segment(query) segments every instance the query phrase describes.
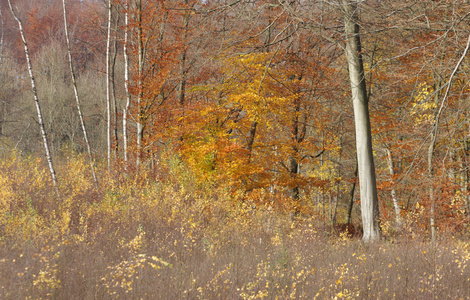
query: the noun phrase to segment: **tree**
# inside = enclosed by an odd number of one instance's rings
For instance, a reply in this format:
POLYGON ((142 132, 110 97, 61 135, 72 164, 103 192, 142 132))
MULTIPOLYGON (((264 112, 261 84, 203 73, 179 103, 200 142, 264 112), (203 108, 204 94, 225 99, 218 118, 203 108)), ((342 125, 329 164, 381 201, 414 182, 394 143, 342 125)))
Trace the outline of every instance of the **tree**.
POLYGON ((133 65, 133 79, 129 89, 136 99, 130 109, 136 124, 136 164, 139 168, 145 157, 152 157, 158 149, 157 144, 161 144, 160 137, 163 135, 169 119, 176 114, 178 105, 175 101, 180 81, 178 77, 181 70, 177 60, 181 50, 180 43, 180 37, 176 34, 178 31, 175 24, 181 13, 177 5, 173 6, 173 2, 169 1, 148 1, 140 0, 135 2, 130 13, 133 17, 129 22, 129 32, 135 33, 130 37, 134 42, 130 43, 131 57, 133 65))
POLYGON ((129 0, 126 0, 124 5, 125 21, 123 49, 124 61, 124 85, 126 97, 126 102, 125 106, 123 110, 123 146, 124 160, 126 171, 128 166, 128 118, 129 110, 131 102, 131 95, 129 89, 129 56, 128 52, 129 46, 129 0))
POLYGON ((356 131, 356 138, 361 204, 362 220, 364 233, 363 237, 364 241, 368 242, 376 240, 380 238, 378 201, 376 183, 375 170, 372 146, 372 139, 368 103, 368 98, 361 49, 361 42, 359 33, 357 1, 342 0, 342 5, 344 12, 344 25, 346 37, 346 54, 350 78, 351 91, 354 108, 354 112, 356 131))
POLYGON ((136 167, 139 168, 141 163, 142 155, 142 141, 144 133, 143 122, 144 118, 143 103, 144 90, 143 89, 143 76, 145 60, 144 36, 142 16, 143 12, 142 7, 142 0, 138 0, 136 3, 137 9, 137 43, 138 47, 137 56, 138 56, 137 87, 138 92, 137 99, 137 133, 136 137, 137 151, 136 167))
POLYGON ((107 37, 106 42, 107 40, 106 49, 106 92, 107 114, 107 167, 109 172, 111 168, 111 150, 112 146, 111 139, 112 120, 111 119, 111 85, 110 87, 111 82, 110 75, 111 77, 110 60, 111 36, 111 29, 112 7, 112 0, 108 0, 107 7, 108 16, 107 21, 107 37))
POLYGON ((87 132, 82 112, 78 91, 76 79, 76 75, 74 69, 72 58, 70 40, 68 28, 67 16, 66 5, 65 0, 62 0, 63 9, 64 27, 66 40, 68 57, 70 70, 70 74, 76 102, 78 114, 88 155, 89 156, 90 166, 92 174, 96 187, 98 187, 98 182, 95 170, 94 162, 88 137, 88 132, 87 132))
POLYGON ((45 150, 46 158, 48 163, 49 169, 54 186, 57 197, 60 197, 59 188, 55 170, 53 164, 52 158, 50 153, 48 140, 45 128, 38 97, 35 78, 33 72, 31 60, 30 58, 28 45, 25 37, 22 22, 15 12, 11 3, 11 0, 7 0, 12 14, 14 18, 17 22, 22 42, 24 46, 24 51, 27 63, 28 71, 31 82, 32 91, 35 104, 37 112, 38 120, 43 141, 43 145, 45 150))

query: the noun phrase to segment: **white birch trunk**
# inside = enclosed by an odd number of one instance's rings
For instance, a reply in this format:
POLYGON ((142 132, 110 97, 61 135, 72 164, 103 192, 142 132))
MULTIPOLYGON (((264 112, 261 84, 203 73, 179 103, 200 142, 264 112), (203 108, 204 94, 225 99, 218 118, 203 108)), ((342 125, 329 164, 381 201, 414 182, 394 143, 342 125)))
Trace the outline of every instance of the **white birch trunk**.
POLYGON ((16 14, 13 8, 10 0, 8 0, 9 7, 12 14, 15 20, 17 21, 22 41, 24 46, 24 50, 28 68, 29 75, 30 77, 33 95, 38 117, 38 120, 42 137, 49 169, 54 186, 56 195, 59 199, 60 196, 58 182, 51 155, 47 136, 41 111, 38 95, 37 91, 35 78, 33 72, 32 65, 29 53, 29 49, 25 37, 22 22, 16 14))
POLYGON ((78 91, 71 53, 70 37, 69 37, 67 16, 65 0, 62 0, 63 7, 64 27, 67 46, 67 50, 72 83, 74 91, 75 100, 76 100, 77 109, 85 143, 87 148, 87 152, 89 157, 90 165, 94 182, 96 187, 98 187, 98 182, 97 177, 95 171, 94 159, 93 158, 86 128, 82 112, 81 107, 78 91))
POLYGON ((466 139, 465 138, 464 151, 465 154, 462 156, 460 170, 461 168, 461 175, 462 179, 463 191, 465 199, 465 212, 468 219, 470 216, 470 199, 469 190, 470 192, 469 186, 470 188, 469 179, 470 179, 468 165, 468 154, 470 151, 470 122, 468 123, 469 127, 469 132, 466 139))
POLYGON ((138 17, 138 88, 139 90, 137 102, 138 109, 137 126, 137 157, 136 164, 137 168, 140 166, 141 158, 143 130, 142 121, 142 100, 143 96, 142 79, 143 74, 144 54, 143 36, 142 19, 142 2, 143 1, 139 0, 138 5, 138 14, 137 19, 138 17))
POLYGON ((390 149, 386 148, 387 160, 387 164, 389 169, 389 173, 391 177, 392 185, 391 194, 396 216, 396 223, 398 227, 401 227, 402 223, 401 216, 401 209, 399 205, 394 184, 395 184, 394 179, 393 179, 395 175, 394 169, 394 165, 391 152, 390 149))
POLYGON ((429 145, 428 152, 428 167, 429 185, 429 189, 428 191, 431 204, 430 213, 431 240, 433 244, 435 243, 437 235, 436 236, 435 217, 435 203, 436 201, 434 192, 433 181, 433 160, 435 145, 436 136, 434 130, 431 134, 431 144, 429 145))
POLYGON ((0 9, 0 15, 1 27, 0 44, 0 63, 3 59, 4 51, 4 20, 1 8, 0 9))
POLYGON ((346 45, 346 53, 348 64, 354 112, 356 137, 356 143, 359 174, 360 193, 361 203, 361 210, 364 234, 362 239, 366 242, 377 240, 380 238, 378 201, 376 183, 375 169, 373 155, 367 91, 365 81, 360 41, 356 1, 343 0, 345 34, 347 38, 346 45))
POLYGON ((107 33, 106 59, 106 84, 107 118, 107 167, 109 172, 111 168, 111 121, 112 123, 111 116, 111 105, 110 74, 110 52, 111 30, 111 16, 112 10, 111 12, 112 7, 111 0, 108 0, 107 11, 108 9, 107 33))
POLYGON ((126 96, 126 102, 125 107, 123 110, 123 147, 125 167, 127 171, 128 157, 128 148, 127 117, 130 105, 131 99, 129 89, 129 59, 127 51, 128 47, 128 33, 129 21, 128 16, 129 16, 128 12, 129 8, 129 0, 126 0, 125 5, 125 29, 123 49, 124 59, 124 80, 126 96))

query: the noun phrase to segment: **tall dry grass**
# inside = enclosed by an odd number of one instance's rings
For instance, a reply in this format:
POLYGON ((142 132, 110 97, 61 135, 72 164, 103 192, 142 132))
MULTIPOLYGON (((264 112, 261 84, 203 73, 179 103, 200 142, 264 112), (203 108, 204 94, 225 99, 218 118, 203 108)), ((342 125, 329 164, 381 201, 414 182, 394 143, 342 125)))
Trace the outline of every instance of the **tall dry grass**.
POLYGON ((122 171, 106 175, 103 167, 99 191, 94 191, 86 160, 80 155, 68 154, 58 166, 62 196, 60 200, 55 197, 53 187, 41 160, 7 152, 0 161, 0 299, 284 299, 468 299, 470 294, 470 241, 449 236, 432 245, 418 235, 407 234, 369 245, 343 235, 332 236, 322 220, 315 217, 291 221, 289 214, 261 206, 254 210, 251 203, 241 201, 222 187, 196 182, 190 173, 170 158, 158 167, 158 174, 145 173, 127 174, 122 171))

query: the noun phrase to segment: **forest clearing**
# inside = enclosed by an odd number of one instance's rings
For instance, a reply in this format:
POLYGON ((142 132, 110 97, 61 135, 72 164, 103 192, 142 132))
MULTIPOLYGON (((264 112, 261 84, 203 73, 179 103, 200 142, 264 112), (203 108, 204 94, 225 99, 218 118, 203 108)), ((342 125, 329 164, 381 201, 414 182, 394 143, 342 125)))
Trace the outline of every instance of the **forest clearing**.
POLYGON ((468 1, 284 0, 4 0, 0 4, 0 299, 470 299, 470 58, 470 5, 468 1))

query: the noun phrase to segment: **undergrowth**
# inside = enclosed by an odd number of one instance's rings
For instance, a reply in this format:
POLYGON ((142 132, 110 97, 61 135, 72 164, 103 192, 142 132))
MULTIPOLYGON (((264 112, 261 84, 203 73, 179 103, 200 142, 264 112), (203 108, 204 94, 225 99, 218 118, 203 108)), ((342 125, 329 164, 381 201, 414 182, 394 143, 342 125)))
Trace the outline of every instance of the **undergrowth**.
POLYGON ((0 161, 0 299, 432 299, 466 299, 470 293, 470 242, 466 238, 442 237, 434 246, 415 235, 399 236, 368 245, 344 235, 334 236, 320 217, 314 215, 293 220, 286 211, 275 209, 270 205, 257 205, 225 188, 195 181, 185 168, 171 160, 156 166, 158 173, 117 171, 111 174, 101 170, 99 190, 95 190, 85 158, 71 153, 58 167, 61 195, 59 199, 55 196, 51 181, 41 160, 8 152, 0 161))

